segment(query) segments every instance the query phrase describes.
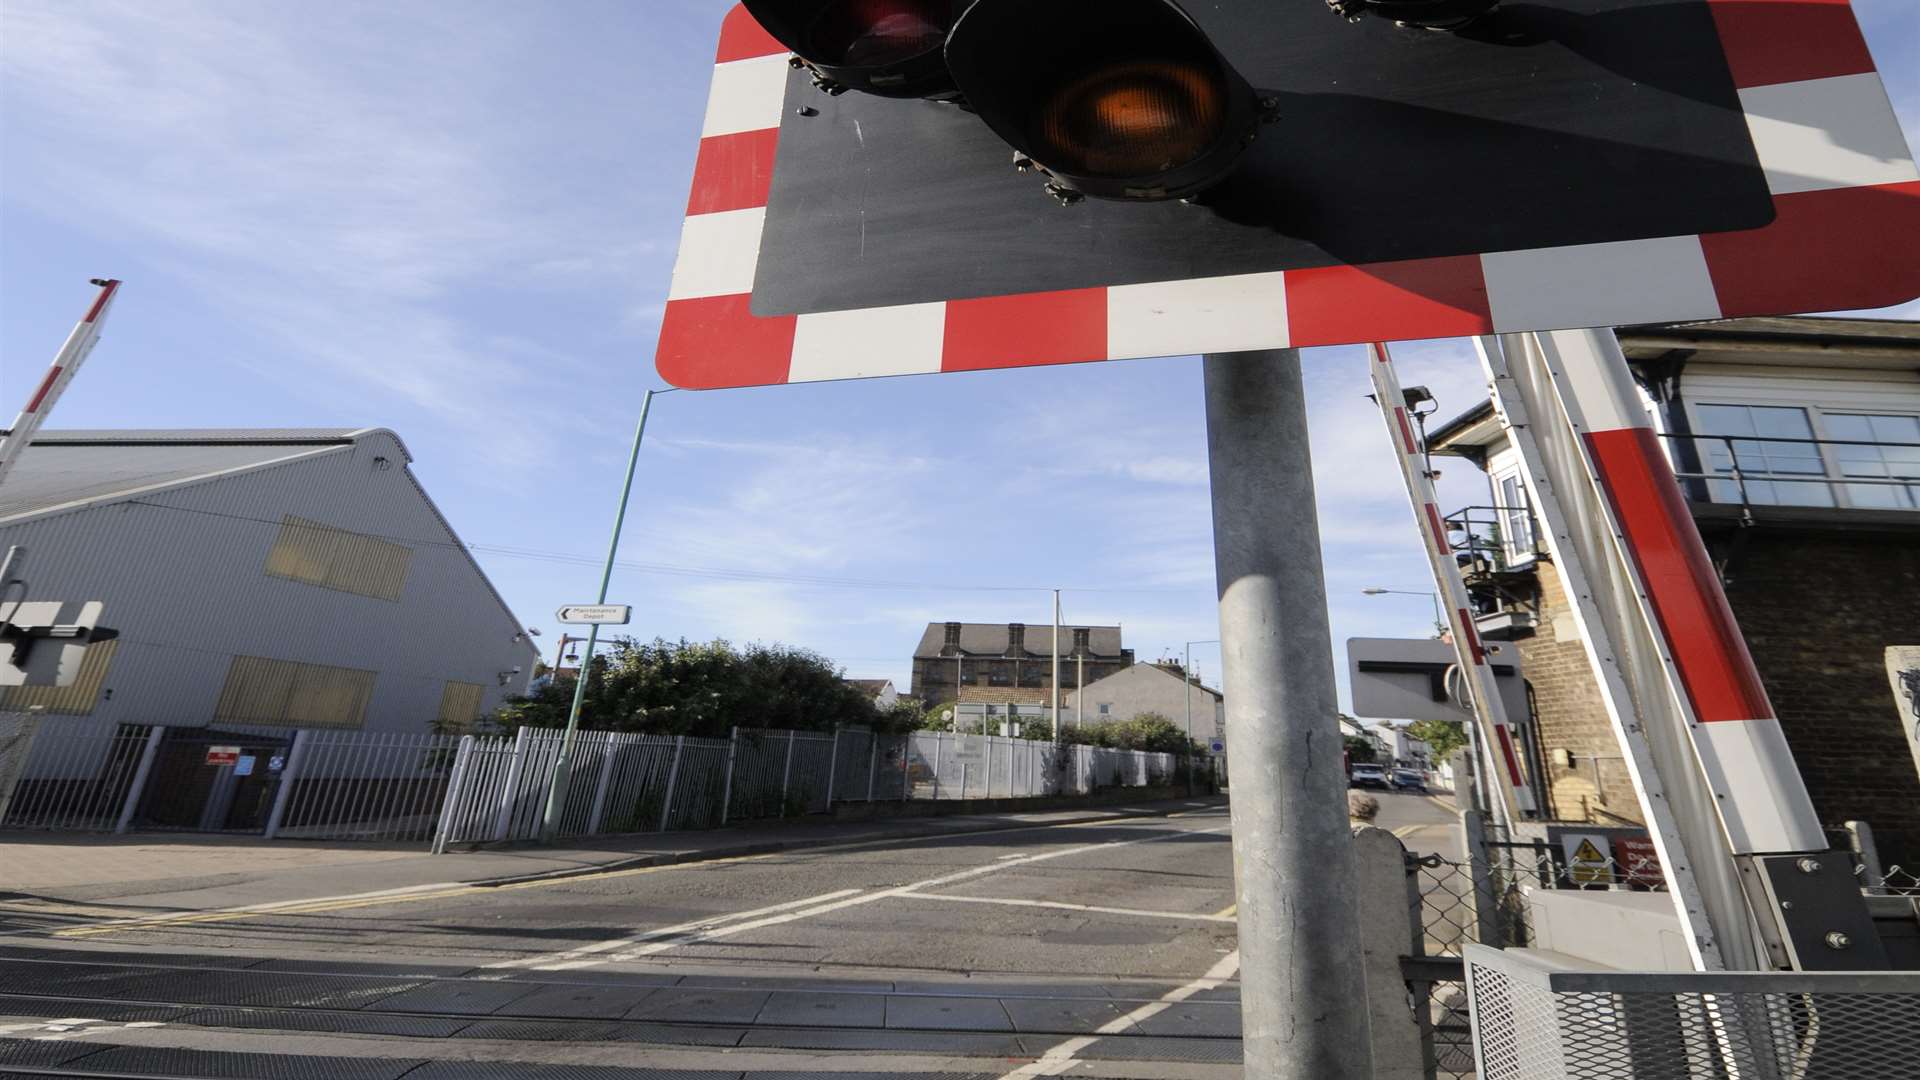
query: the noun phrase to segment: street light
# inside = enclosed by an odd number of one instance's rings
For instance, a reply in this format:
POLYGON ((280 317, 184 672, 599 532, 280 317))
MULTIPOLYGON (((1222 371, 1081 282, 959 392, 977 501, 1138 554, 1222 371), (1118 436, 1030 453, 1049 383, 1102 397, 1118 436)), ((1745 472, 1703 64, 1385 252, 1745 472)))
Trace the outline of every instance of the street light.
POLYGON ((1449 627, 1444 614, 1439 594, 1430 590, 1399 590, 1375 586, 1362 589, 1363 594, 1373 596, 1389 594, 1412 595, 1422 595, 1430 598, 1434 606, 1436 631, 1444 633, 1449 627))

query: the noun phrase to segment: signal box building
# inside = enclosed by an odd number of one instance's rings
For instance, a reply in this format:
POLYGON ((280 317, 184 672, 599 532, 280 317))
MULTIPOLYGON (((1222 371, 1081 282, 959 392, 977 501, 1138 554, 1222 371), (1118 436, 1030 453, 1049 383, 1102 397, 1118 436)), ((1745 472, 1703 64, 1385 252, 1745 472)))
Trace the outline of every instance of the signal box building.
MULTIPOLYGON (((1050 698, 1053 649, 1053 624, 1030 626, 1021 623, 991 624, 949 622, 928 624, 914 655, 910 695, 930 706, 956 702, 1040 705, 1050 698)), ((1120 626, 1062 626, 1060 630, 1061 690, 1064 702, 1066 693, 1133 665, 1133 651, 1122 647, 1120 626)))
MULTIPOLYGON (((1625 328, 1617 332, 1688 503, 1824 825, 1832 829, 1854 820, 1870 823, 1887 862, 1920 865, 1920 783, 1886 671, 1887 647, 1920 643, 1920 322, 1797 317, 1741 319, 1625 328)), ((1637 824, 1640 813, 1556 567, 1541 540, 1520 463, 1489 403, 1434 429, 1428 441, 1432 453, 1467 458, 1487 474, 1484 503, 1449 515, 1450 537, 1469 582, 1483 636, 1516 642, 1532 689, 1548 806, 1558 820, 1637 824)))
MULTIPOLYGON (((42 734, 133 733, 166 728, 155 766, 158 787, 175 771, 190 786, 210 744, 242 744, 264 764, 285 752, 297 730, 424 734, 439 722, 471 721, 524 689, 538 657, 529 636, 412 474, 408 449, 391 430, 367 429, 75 431, 41 433, 24 452, 0 492, 0 546, 23 549, 16 571, 30 600, 103 601, 102 623, 118 636, 89 647, 74 686, 0 689, 0 713, 40 712, 42 734)), ((86 771, 103 763, 61 761, 59 769, 86 771)), ((200 809, 189 796, 177 812, 190 818, 200 809)))

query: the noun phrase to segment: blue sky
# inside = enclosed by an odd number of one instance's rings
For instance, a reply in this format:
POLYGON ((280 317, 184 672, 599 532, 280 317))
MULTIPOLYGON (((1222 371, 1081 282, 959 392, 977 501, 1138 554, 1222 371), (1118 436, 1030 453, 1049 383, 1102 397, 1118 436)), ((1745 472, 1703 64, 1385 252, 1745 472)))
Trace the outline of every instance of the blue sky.
MULTIPOLYGON (((12 415, 90 297, 89 276, 127 280, 102 344, 55 413, 52 427, 388 426, 415 454, 414 469, 523 620, 557 641, 554 607, 592 596, 634 414, 645 389, 661 386, 650 361, 682 217, 723 0, 357 4, 0 0, 0 409, 12 415)), ((920 630, 928 620, 1049 622, 1051 587, 1063 587, 1069 620, 1119 624, 1143 660, 1217 634, 1199 366, 1193 357, 658 397, 612 599, 634 604, 637 635, 779 641, 818 649, 856 674, 906 679, 920 630)), ((1356 348, 1306 353, 1334 638, 1424 635, 1432 621, 1425 597, 1360 595, 1366 585, 1427 589, 1425 568, 1356 348)), ((1911 141, 1920 124, 1920 11, 1908 0, 1855 0, 1911 141)), ((1399 346, 1407 380, 1432 386, 1448 416, 1477 400, 1479 371, 1465 342, 1399 346)), ((1462 462, 1443 480, 1451 506, 1484 500, 1477 474, 1462 462)), ((1194 650, 1203 676, 1218 679, 1212 645, 1194 650)))

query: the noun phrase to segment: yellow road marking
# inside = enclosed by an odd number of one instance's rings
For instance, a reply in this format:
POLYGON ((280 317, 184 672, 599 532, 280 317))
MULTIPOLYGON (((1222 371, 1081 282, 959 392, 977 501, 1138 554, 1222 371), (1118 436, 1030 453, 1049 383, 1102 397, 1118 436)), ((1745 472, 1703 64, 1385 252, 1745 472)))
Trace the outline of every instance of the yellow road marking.
POLYGON ((1415 824, 1398 827, 1392 830, 1392 835, 1400 839, 1405 839, 1413 834, 1413 833, 1432 826, 1424 824, 1415 824))
POLYGON ((1237 911, 1237 903, 1227 905, 1229 906, 1216 913, 1214 917, 1228 917, 1236 915, 1237 911))

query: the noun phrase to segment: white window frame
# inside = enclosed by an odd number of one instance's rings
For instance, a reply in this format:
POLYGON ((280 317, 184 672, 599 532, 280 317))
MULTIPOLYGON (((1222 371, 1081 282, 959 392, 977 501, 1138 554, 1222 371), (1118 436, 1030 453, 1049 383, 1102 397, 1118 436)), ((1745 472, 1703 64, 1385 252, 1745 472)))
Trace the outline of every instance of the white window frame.
MULTIPOLYGON (((1688 440, 1698 448, 1701 441, 1718 437, 1701 432, 1704 425, 1698 410, 1699 406, 1759 407, 1792 407, 1805 411, 1815 440, 1835 440, 1826 423, 1826 414, 1920 417, 1920 404, 1911 405, 1872 391, 1834 392, 1830 387, 1819 397, 1811 397, 1805 380, 1777 379, 1772 387, 1761 383, 1724 388, 1715 387, 1684 394, 1683 400, 1690 430, 1688 440)), ((1860 478, 1846 476, 1824 442, 1815 447, 1824 470, 1824 479, 1835 509, 1855 509, 1848 488, 1860 478)), ((1909 396, 1920 399, 1920 388, 1915 388, 1909 396)), ((1806 480, 1816 479, 1816 474, 1808 473, 1806 480)), ((1910 509, 1901 509, 1896 512, 1916 512, 1910 509)))
POLYGON ((1539 538, 1531 511, 1532 497, 1523 468, 1516 458, 1513 464, 1503 466, 1489 473, 1491 484, 1491 494, 1500 529, 1502 552, 1507 568, 1520 568, 1531 565, 1538 559, 1539 538), (1528 542, 1524 550, 1515 544, 1516 538, 1511 529, 1511 517, 1516 512, 1522 514, 1527 524, 1528 542), (1512 480, 1523 502, 1518 508, 1505 504, 1505 483, 1512 480))

